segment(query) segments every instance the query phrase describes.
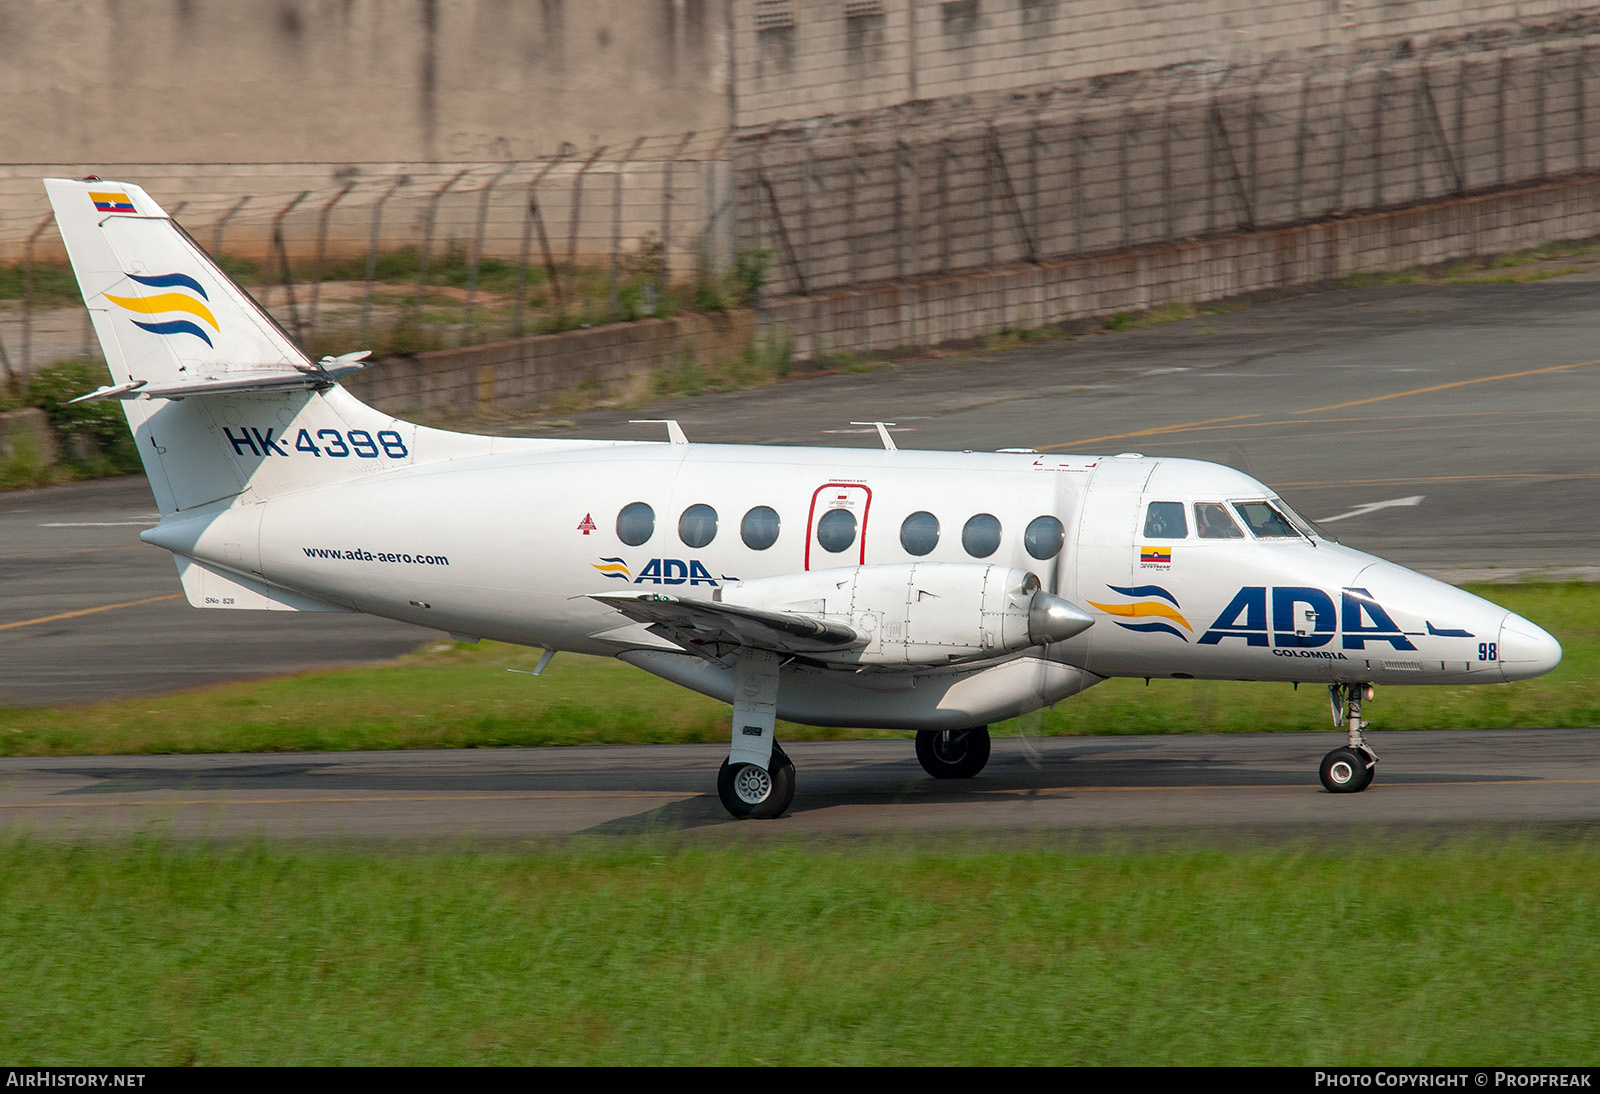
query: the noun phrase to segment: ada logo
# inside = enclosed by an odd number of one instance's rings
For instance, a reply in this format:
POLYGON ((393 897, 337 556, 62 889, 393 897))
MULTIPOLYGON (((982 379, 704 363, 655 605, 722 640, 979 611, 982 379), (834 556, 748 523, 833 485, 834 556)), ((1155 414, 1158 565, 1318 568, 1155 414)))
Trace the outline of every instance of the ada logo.
POLYGON ((1313 587, 1279 587, 1271 589, 1272 614, 1270 632, 1268 625, 1268 587, 1242 587, 1198 641, 1196 645, 1219 645, 1224 639, 1241 638, 1249 646, 1311 649, 1326 646, 1338 635, 1343 650, 1365 650, 1368 642, 1388 642, 1395 650, 1414 651, 1415 646, 1365 588, 1342 588, 1337 614, 1331 596, 1313 587), (1311 624, 1309 631, 1296 626, 1297 607, 1304 606, 1303 618, 1311 624))
MULTIPOLYGON (((1345 653, 1322 649, 1338 637, 1343 650, 1365 651, 1368 642, 1386 642, 1396 650, 1415 651, 1414 644, 1365 588, 1342 588, 1338 610, 1329 594, 1314 587, 1242 587, 1209 627, 1195 641, 1195 645, 1220 645, 1226 639, 1239 638, 1249 647, 1273 647, 1273 655, 1344 660, 1345 653)), ((1168 634, 1187 642, 1194 629, 1182 613, 1177 599, 1169 590, 1157 585, 1125 587, 1106 586, 1132 603, 1087 602, 1093 607, 1114 617, 1118 627, 1135 632, 1168 634)), ((1430 621, 1427 634, 1454 637, 1473 637, 1469 631, 1436 628, 1430 621)))
POLYGON ((669 558, 653 558, 635 575, 623 558, 602 558, 599 563, 591 565, 606 577, 636 584, 677 585, 687 584, 691 586, 702 584, 717 587, 719 583, 697 559, 685 560, 669 558))

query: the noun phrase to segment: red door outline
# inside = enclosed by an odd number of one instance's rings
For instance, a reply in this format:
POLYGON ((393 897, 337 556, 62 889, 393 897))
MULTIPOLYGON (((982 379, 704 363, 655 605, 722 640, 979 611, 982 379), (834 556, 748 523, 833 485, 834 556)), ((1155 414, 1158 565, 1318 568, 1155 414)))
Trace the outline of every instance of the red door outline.
POLYGON ((865 493, 865 500, 862 506, 860 515, 858 564, 865 565, 866 534, 872 494, 870 487, 862 483, 842 482, 829 482, 818 487, 813 493, 808 514, 804 563, 804 569, 809 572, 812 543, 815 537, 815 523, 817 516, 817 505, 820 495, 827 490, 859 490, 865 493))

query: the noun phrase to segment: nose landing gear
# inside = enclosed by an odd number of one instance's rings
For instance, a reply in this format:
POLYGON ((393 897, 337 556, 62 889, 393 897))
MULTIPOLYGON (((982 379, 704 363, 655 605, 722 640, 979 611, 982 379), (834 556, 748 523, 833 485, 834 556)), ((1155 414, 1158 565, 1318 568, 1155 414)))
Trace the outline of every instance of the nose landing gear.
POLYGON ((1373 779, 1378 758, 1366 740, 1363 731, 1369 723, 1361 719, 1362 700, 1371 698, 1374 690, 1372 684, 1337 684, 1329 686, 1330 700, 1335 728, 1348 724, 1348 744, 1330 751, 1322 760, 1319 771, 1320 782, 1331 793, 1354 793, 1366 789, 1373 779))

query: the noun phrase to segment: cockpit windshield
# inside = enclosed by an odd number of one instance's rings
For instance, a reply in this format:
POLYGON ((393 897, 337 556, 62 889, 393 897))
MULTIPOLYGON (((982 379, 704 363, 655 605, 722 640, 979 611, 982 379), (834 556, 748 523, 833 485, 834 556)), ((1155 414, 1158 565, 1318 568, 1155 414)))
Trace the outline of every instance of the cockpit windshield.
POLYGON ((1293 526, 1309 539, 1315 540, 1329 538, 1314 524, 1299 514, 1279 498, 1271 498, 1271 502, 1285 517, 1293 526))
POLYGON ((1232 503, 1234 508, 1254 536, 1260 538, 1296 538, 1302 536, 1313 539, 1313 533, 1298 527, 1287 518, 1284 512, 1288 508, 1280 502, 1263 500, 1232 503))

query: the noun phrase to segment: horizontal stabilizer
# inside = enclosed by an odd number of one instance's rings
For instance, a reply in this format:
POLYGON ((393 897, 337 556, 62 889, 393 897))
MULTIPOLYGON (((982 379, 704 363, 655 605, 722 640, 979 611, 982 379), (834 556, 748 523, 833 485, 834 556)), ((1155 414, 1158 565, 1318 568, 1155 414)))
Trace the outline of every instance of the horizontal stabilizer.
POLYGON ((751 648, 791 654, 817 654, 865 647, 871 638, 853 626, 797 613, 764 611, 735 605, 680 598, 661 594, 620 593, 612 594, 592 594, 591 598, 607 605, 636 622, 649 624, 650 632, 674 642, 683 649, 719 661, 722 646, 751 648))
POLYGON ((297 365, 290 369, 276 368, 258 371, 235 370, 219 376, 206 376, 166 383, 138 380, 113 386, 108 385, 70 401, 74 403, 114 400, 150 399, 179 399, 193 396, 328 388, 341 378, 367 367, 364 361, 371 351, 360 351, 337 358, 325 357, 318 366, 297 365))

